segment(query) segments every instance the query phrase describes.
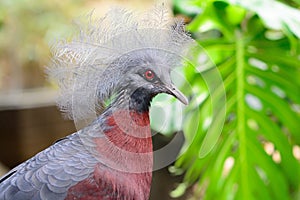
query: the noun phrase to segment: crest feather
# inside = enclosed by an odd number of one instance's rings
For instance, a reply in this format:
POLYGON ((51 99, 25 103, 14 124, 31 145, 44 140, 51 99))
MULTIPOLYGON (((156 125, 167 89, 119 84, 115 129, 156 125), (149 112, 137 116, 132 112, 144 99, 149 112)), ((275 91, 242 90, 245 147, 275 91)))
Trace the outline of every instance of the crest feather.
POLYGON ((58 101, 58 105, 62 111, 66 113, 67 117, 73 119, 87 119, 96 114, 96 110, 114 93, 122 74, 128 64, 127 60, 133 60, 146 55, 151 56, 153 60, 158 60, 168 66, 172 67, 178 63, 181 58, 182 52, 192 40, 185 30, 184 26, 182 22, 175 22, 170 17, 167 9, 163 6, 158 6, 141 16, 129 11, 118 8, 110 10, 104 17, 96 20, 92 19, 92 13, 88 18, 88 23, 79 23, 80 28, 77 36, 69 41, 61 41, 52 47, 53 60, 52 64, 47 70, 50 79, 56 81, 60 89, 60 95, 58 101))

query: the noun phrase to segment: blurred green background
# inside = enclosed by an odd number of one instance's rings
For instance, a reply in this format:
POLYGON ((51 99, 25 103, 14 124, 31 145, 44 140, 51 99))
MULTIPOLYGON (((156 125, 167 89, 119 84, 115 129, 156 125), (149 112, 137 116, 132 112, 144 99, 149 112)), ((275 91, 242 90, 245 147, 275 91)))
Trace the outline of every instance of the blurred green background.
MULTIPOLYGON (((153 103, 159 103, 165 110, 165 119, 152 124, 152 128, 169 138, 177 131, 183 130, 186 139, 179 158, 168 170, 173 174, 163 178, 181 177, 175 181, 182 183, 167 182, 171 186, 166 190, 161 191, 156 188, 155 192, 160 194, 151 199, 167 199, 172 198, 213 200, 218 199, 261 199, 296 200, 300 199, 300 50, 300 0, 173 0, 168 2, 176 17, 183 18, 192 36, 202 48, 192 54, 193 59, 186 63, 182 72, 187 82, 180 87, 190 99, 190 104, 183 108, 173 99, 161 95, 153 103)), ((47 146, 56 139, 75 130, 72 122, 64 122, 53 119, 60 118, 59 113, 49 106, 54 107, 56 92, 56 86, 47 81, 44 74, 44 68, 50 62, 49 44, 58 39, 72 36, 72 20, 84 15, 95 9, 96 16, 103 16, 112 5, 119 5, 133 9, 142 10, 152 6, 156 1, 98 1, 68 0, 64 1, 12 0, 0 0, 0 143, 1 161, 10 167, 27 158, 47 146)), ((160 112, 151 111, 151 116, 154 120, 162 116, 160 112)))
POLYGON ((195 53, 195 61, 187 64, 184 72, 189 84, 182 87, 191 100, 190 104, 185 110, 182 128, 186 137, 185 150, 172 169, 173 173, 184 174, 183 183, 170 194, 174 197, 182 195, 189 188, 193 188, 193 199, 300 199, 300 166, 299 162, 300 126, 300 45, 300 1, 296 0, 279 1, 271 0, 207 0, 183 1, 175 0, 174 5, 175 13, 190 17, 191 21, 186 27, 204 50, 195 53), (202 64, 198 66, 199 60, 202 64))

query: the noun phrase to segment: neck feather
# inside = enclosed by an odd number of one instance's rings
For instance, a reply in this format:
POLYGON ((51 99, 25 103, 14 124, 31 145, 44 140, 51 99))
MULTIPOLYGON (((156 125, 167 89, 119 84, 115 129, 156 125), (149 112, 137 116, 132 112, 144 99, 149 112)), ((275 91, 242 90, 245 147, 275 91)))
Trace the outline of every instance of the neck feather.
POLYGON ((152 144, 150 126, 149 115, 147 111, 142 113, 132 110, 117 110, 113 112, 107 117, 106 122, 106 126, 108 127, 104 132, 111 142, 119 148, 126 151, 137 153, 145 153, 152 152, 152 144))
POLYGON ((117 110, 122 110, 127 109, 140 113, 148 113, 149 111, 150 104, 152 99, 155 95, 143 88, 139 88, 133 91, 131 91, 126 89, 122 90, 119 91, 117 96, 115 99, 107 109, 108 113, 109 112, 117 110))
POLYGON ((149 115, 149 106, 152 97, 148 95, 142 90, 136 90, 131 96, 125 95, 124 91, 105 112, 104 123, 102 128, 103 132, 106 137, 95 138, 96 148, 102 160, 115 169, 122 171, 138 173, 145 172, 151 172, 153 164, 153 151, 149 115))

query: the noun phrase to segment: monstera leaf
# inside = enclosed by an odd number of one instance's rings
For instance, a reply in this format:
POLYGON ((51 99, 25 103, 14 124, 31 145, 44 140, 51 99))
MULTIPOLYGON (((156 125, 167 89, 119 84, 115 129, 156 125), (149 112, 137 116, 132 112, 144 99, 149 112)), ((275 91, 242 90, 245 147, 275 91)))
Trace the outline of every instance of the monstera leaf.
POLYGON ((220 1, 212 0, 200 0, 196 1, 186 1, 185 5, 190 4, 200 10, 187 27, 204 51, 196 55, 198 61, 203 60, 201 67, 189 63, 185 68, 185 77, 188 83, 181 88, 190 98, 190 104, 184 110, 183 128, 186 138, 186 143, 179 158, 171 170, 175 174, 184 173, 184 180, 170 196, 177 197, 183 194, 189 186, 192 186, 193 199, 295 199, 299 199, 300 177, 299 151, 300 135, 300 57, 299 49, 300 25, 300 11, 285 4, 276 1, 266 0, 247 1, 237 0, 220 1))

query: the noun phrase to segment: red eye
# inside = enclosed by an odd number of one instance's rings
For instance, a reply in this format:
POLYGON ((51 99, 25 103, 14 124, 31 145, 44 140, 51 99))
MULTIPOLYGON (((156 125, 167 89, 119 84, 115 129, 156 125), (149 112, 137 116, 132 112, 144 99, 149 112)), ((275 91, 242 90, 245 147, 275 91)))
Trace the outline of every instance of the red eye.
POLYGON ((151 70, 147 70, 144 74, 144 76, 147 80, 152 81, 155 77, 155 75, 153 71, 151 70))

